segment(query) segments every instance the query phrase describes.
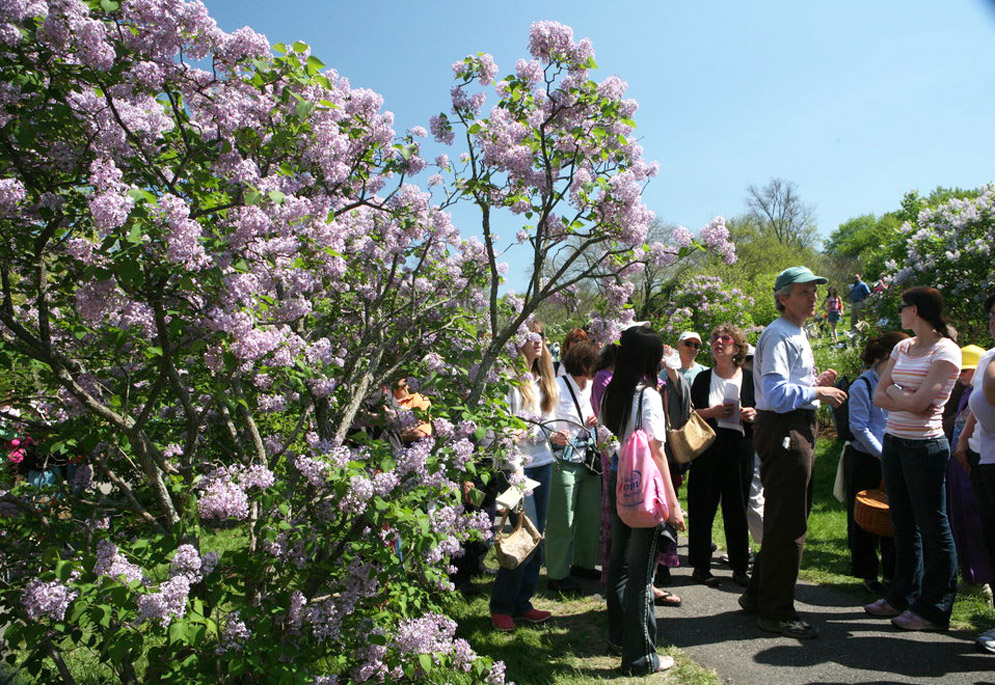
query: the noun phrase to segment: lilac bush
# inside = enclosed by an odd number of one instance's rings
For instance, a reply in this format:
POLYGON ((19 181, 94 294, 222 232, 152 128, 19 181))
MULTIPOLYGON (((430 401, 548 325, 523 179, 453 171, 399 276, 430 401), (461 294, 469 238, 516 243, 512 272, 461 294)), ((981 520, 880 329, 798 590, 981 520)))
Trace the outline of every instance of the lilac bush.
MULTIPOLYGON (((508 435, 525 425, 503 406, 514 351, 537 305, 588 278, 600 281, 610 300, 601 326, 610 333, 625 316, 626 279, 649 260, 674 261, 682 251, 642 244, 651 215, 639 195, 657 167, 642 160, 622 80, 590 81, 594 49, 561 25, 543 21, 531 28, 530 55, 505 79, 487 54, 457 62, 450 111, 431 120, 432 136, 466 151, 424 160, 419 126, 399 135, 381 97, 326 68, 304 43, 274 44, 249 28, 223 33, 200 2, 177 0, 11 0, 0 12, 0 364, 32 370, 31 383, 8 398, 10 414, 54 461, 71 456, 88 470, 72 483, 59 482, 42 493, 22 482, 2 485, 7 585, 0 589, 0 605, 11 623, 4 634, 18 666, 42 680, 78 678, 62 655, 84 640, 91 655, 123 682, 368 682, 448 681, 456 676, 503 683, 505 666, 474 654, 443 617, 450 558, 469 536, 487 535, 487 518, 463 512, 462 487, 514 448, 508 435), (491 220, 498 211, 522 218, 521 241, 535 253, 535 275, 524 294, 497 297, 503 271, 491 220), (413 376, 432 399, 433 436, 407 446, 388 439, 414 418, 389 410, 384 391, 399 376, 413 376), (474 203, 483 211, 482 239, 462 237, 445 210, 458 201, 474 203), (500 437, 483 453, 477 448, 490 430, 500 437), (412 181, 432 166, 426 191, 412 181), (485 115, 486 87, 497 101, 485 115)), ((716 228, 707 247, 725 255, 732 250, 716 228)))
POLYGON ((665 309, 654 320, 654 324, 670 344, 674 344, 682 331, 691 330, 707 337, 716 325, 730 323, 739 327, 750 337, 761 329, 752 318, 753 298, 738 288, 726 286, 719 276, 696 275, 677 285, 665 309))
MULTIPOLYGON (((955 324, 964 340, 980 339, 987 329, 987 320, 983 305, 985 298, 995 290, 991 256, 995 238, 995 186, 989 185, 979 189, 977 197, 951 200, 937 207, 922 210, 914 223, 906 222, 900 229, 904 236, 906 258, 901 264, 894 260, 887 262, 885 278, 892 281, 891 296, 883 301, 896 307, 895 297, 904 289, 913 285, 925 285, 937 288, 944 294, 949 311, 948 319, 955 324)), ((895 318, 894 310, 881 312, 884 317, 895 318)))

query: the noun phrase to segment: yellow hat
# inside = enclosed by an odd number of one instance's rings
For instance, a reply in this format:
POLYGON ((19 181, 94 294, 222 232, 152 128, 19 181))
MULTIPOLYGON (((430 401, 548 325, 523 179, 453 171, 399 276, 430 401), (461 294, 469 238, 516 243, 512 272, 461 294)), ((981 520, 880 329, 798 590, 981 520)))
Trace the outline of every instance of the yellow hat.
POLYGON ((962 357, 962 361, 961 370, 965 370, 976 369, 980 356, 985 353, 984 349, 976 345, 968 345, 962 348, 961 347, 962 357))

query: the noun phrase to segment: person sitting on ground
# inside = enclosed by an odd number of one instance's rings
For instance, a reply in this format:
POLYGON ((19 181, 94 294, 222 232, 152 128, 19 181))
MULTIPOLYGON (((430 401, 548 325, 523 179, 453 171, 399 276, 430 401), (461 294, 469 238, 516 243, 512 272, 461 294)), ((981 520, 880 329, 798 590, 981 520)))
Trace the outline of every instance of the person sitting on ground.
POLYGON ((400 434, 402 440, 406 445, 425 438, 432 434, 432 427, 426 413, 431 406, 431 401, 419 393, 410 391, 407 378, 400 378, 395 383, 392 394, 398 408, 403 411, 413 413, 414 417, 410 424, 402 427, 400 434))

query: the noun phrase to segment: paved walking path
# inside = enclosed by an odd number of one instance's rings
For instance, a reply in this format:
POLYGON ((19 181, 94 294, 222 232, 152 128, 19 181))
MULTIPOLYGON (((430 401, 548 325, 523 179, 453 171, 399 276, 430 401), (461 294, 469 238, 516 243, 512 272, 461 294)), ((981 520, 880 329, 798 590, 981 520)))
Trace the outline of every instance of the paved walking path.
POLYGON ((800 583, 797 589, 797 608, 808 621, 821 629, 821 636, 813 640, 798 640, 767 633, 756 627, 755 618, 740 610, 736 601, 743 589, 731 581, 731 572, 720 566, 712 571, 723 580, 721 586, 715 589, 691 582, 689 568, 675 569, 671 589, 683 599, 682 607, 657 607, 659 642, 677 645, 699 663, 718 672, 723 683, 751 685, 787 685, 872 683, 877 684, 905 683, 955 685, 995 684, 995 656, 978 652, 972 635, 953 631, 945 633, 908 633, 894 628, 887 619, 876 619, 865 614, 858 598, 821 586, 800 583))

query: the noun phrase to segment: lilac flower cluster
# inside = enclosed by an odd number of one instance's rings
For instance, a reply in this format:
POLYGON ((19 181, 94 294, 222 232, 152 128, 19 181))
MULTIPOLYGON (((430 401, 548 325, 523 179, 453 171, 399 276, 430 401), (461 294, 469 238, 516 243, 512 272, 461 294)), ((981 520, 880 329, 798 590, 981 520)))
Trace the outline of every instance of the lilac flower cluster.
POLYGON ((221 633, 216 653, 222 654, 234 651, 240 651, 244 650, 246 643, 252 636, 252 632, 241 618, 239 611, 233 611, 228 614, 225 626, 221 633))
POLYGON ((312 486, 319 487, 324 485, 328 469, 328 464, 320 460, 304 456, 298 456, 294 461, 294 466, 312 486))
POLYGON ((76 492, 80 492, 89 488, 92 482, 93 472, 92 466, 88 464, 80 464, 77 467, 70 484, 72 489, 76 492))
POLYGON ((98 576, 102 575, 122 579, 126 582, 143 581, 143 573, 141 568, 127 560, 119 551, 117 546, 105 539, 97 542, 96 559, 93 571, 98 576))
POLYGON ((158 621, 162 627, 167 627, 174 617, 181 617, 185 615, 187 599, 190 591, 190 580, 185 574, 178 574, 161 583, 159 591, 154 593, 139 596, 137 602, 138 617, 144 622, 158 621))
POLYGON ((195 584, 201 581, 203 577, 202 574, 204 563, 199 553, 196 548, 189 544, 185 544, 178 547, 170 564, 170 572, 171 576, 180 575, 185 575, 191 584, 195 584))
POLYGON ((10 178, 0 179, 0 213, 10 214, 14 212, 16 207, 26 196, 26 190, 23 184, 19 180, 10 178))
POLYGON ((248 516, 248 500, 247 489, 266 489, 275 482, 275 475, 263 465, 253 465, 243 469, 233 466, 218 468, 205 475, 197 485, 197 489, 203 493, 198 499, 198 509, 201 517, 223 519, 231 518, 244 519, 248 516))
POLYGON ((36 621, 44 617, 57 621, 63 620, 66 611, 71 602, 78 596, 78 591, 70 589, 60 582, 55 580, 46 582, 36 578, 29 581, 22 595, 22 604, 29 618, 36 621))

